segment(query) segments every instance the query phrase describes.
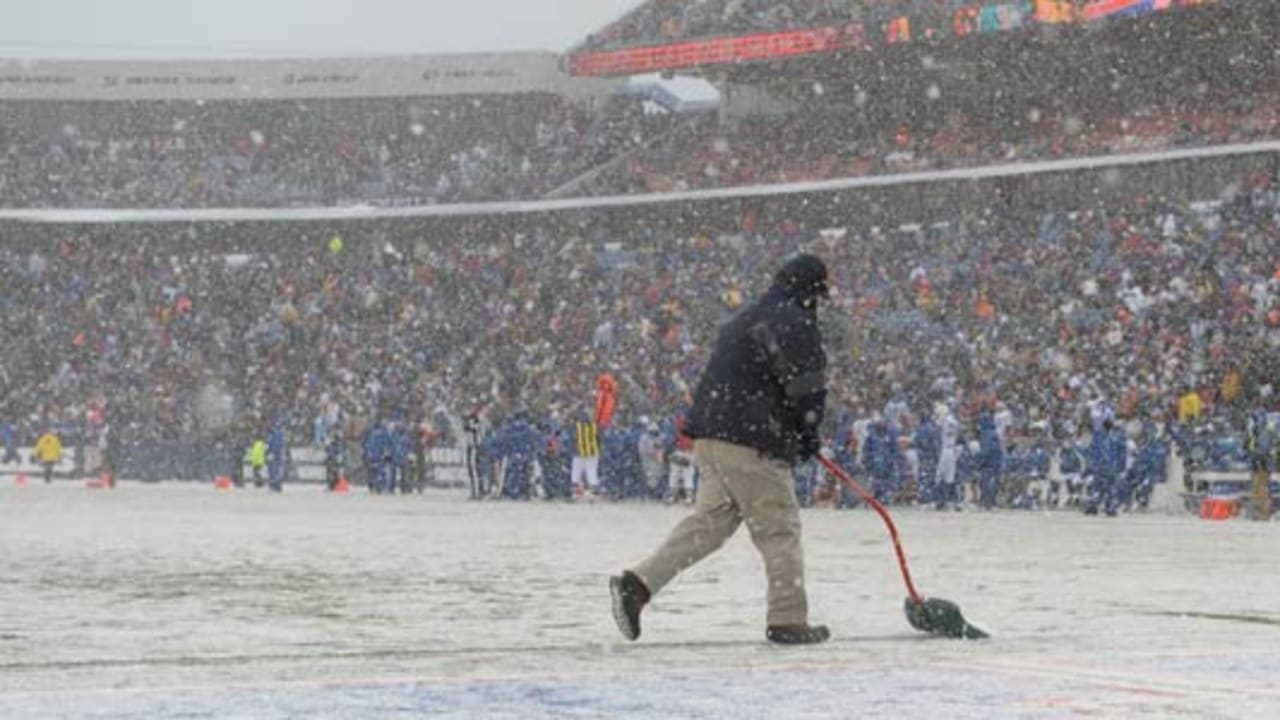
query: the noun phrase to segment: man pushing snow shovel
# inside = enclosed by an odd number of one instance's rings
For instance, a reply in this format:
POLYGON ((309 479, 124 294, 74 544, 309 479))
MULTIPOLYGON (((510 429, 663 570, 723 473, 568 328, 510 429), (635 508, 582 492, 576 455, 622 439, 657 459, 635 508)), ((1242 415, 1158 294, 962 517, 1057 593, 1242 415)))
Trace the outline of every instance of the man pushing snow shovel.
POLYGON ((686 430, 695 440, 694 457, 703 478, 692 514, 679 523, 653 556, 610 580, 614 618, 626 639, 635 640, 640 636, 640 614, 645 604, 680 572, 716 551, 744 521, 764 561, 768 584, 767 639, 780 644, 822 643, 830 637, 827 627, 809 625, 800 524, 791 466, 814 457, 820 450, 819 428, 824 415, 826 361, 817 324, 816 302, 828 296, 828 273, 822 260, 809 254, 790 259, 776 275, 768 293, 725 325, 696 391, 686 430))

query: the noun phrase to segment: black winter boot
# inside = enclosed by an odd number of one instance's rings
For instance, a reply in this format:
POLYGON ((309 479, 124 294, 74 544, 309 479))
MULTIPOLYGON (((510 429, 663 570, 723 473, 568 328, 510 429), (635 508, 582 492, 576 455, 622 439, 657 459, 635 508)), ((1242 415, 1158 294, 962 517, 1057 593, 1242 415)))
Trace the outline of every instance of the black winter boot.
POLYGON ((641 635, 640 614, 643 607, 650 600, 650 592, 638 576, 630 571, 624 571, 621 575, 610 578, 610 587, 612 598, 612 613, 620 631, 627 640, 635 641, 641 635))
POLYGON ((811 626, 806 624, 802 625, 768 626, 766 636, 770 642, 786 645, 796 645, 819 644, 829 640, 830 632, 826 626, 811 626))

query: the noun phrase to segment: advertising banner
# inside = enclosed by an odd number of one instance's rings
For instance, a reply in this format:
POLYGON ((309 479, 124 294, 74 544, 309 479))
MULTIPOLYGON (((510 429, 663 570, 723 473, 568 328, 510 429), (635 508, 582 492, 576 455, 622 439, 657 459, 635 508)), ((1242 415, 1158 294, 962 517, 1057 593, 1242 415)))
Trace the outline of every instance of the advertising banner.
POLYGON ((550 93, 568 95, 602 94, 613 85, 599 80, 571 78, 562 68, 560 55, 550 52, 520 52, 421 56, 264 60, 120 61, 0 61, 0 100, 231 100, 493 95, 519 93, 550 93))
POLYGON ((1218 0, 1007 0, 1000 2, 974 2, 945 9, 931 2, 921 3, 917 12, 906 11, 870 22, 842 26, 687 41, 674 44, 580 53, 569 59, 570 74, 577 76, 631 75, 684 69, 700 66, 737 63, 852 50, 869 50, 889 46, 985 33, 1013 31, 1039 24, 1054 25, 1089 22, 1212 3, 1218 0))
POLYGON ((848 50, 865 49, 868 45, 864 26, 859 23, 836 28, 823 28, 694 41, 661 46, 633 48, 623 50, 580 53, 570 60, 570 75, 579 76, 631 75, 709 65, 772 59, 848 50))

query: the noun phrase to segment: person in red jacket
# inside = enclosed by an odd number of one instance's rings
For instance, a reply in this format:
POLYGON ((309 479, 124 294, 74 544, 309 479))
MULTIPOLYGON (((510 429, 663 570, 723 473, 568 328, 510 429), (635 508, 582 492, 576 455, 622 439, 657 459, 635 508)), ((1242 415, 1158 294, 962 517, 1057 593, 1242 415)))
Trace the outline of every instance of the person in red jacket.
POLYGON ((594 422, 598 429, 604 429, 608 428, 615 410, 617 401, 617 381, 610 373, 602 373, 597 380, 597 397, 594 422))

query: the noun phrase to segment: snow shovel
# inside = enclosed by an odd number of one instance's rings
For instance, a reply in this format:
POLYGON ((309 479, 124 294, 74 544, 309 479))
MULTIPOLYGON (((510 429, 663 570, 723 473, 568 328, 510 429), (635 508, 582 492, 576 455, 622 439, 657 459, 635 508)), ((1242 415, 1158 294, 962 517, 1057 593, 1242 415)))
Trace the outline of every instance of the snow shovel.
POLYGON ((906 618, 911 626, 921 632, 950 638, 974 640, 988 638, 990 634, 966 621, 956 603, 936 598, 924 598, 917 591, 910 575, 905 555, 900 542, 897 530, 886 508, 870 493, 860 485, 847 473, 826 456, 819 454, 818 459, 824 467, 880 515, 890 533, 896 553, 899 566, 909 595, 904 602, 906 618))

